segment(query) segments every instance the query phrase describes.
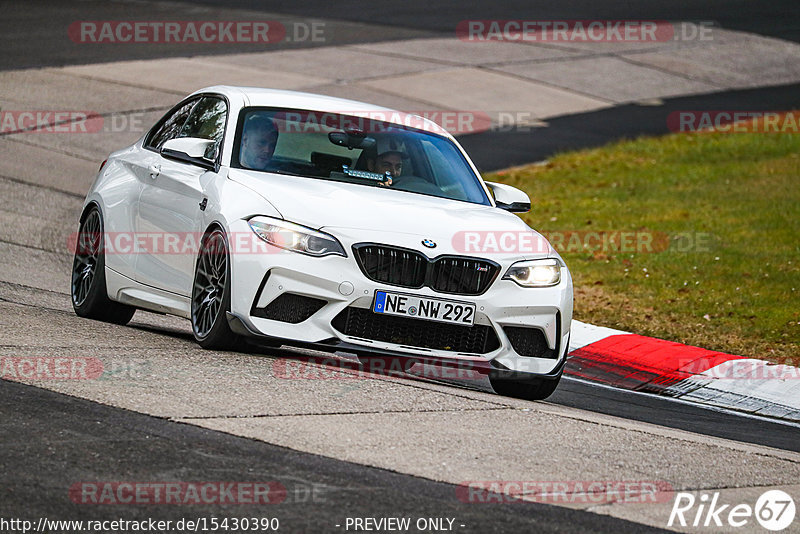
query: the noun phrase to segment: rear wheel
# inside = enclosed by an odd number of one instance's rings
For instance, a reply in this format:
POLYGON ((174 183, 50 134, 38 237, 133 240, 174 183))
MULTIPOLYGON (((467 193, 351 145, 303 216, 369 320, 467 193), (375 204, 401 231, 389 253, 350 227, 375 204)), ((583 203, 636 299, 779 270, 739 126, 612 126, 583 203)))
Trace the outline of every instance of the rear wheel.
POLYGON ((127 324, 135 313, 135 308, 113 301, 108 296, 105 275, 105 261, 104 254, 103 223, 99 209, 94 207, 86 216, 82 222, 78 236, 72 270, 71 283, 71 298, 74 310, 79 316, 122 325, 127 324))
POLYGON ((230 309, 231 294, 230 279, 230 260, 227 242, 223 231, 218 228, 207 233, 202 241, 196 266, 191 303, 191 317, 194 336, 196 340, 203 348, 219 350, 235 349, 243 345, 241 338, 232 332, 228 323, 226 314, 230 309))

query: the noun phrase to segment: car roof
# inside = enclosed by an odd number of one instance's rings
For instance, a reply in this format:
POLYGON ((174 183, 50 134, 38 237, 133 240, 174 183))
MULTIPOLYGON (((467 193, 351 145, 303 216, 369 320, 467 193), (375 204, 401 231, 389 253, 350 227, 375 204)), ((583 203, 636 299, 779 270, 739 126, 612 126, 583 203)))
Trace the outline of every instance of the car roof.
MULTIPOLYGON (((371 117, 375 117, 388 122, 403 124, 403 117, 415 114, 358 101, 310 93, 266 88, 219 85, 198 90, 192 94, 209 93, 217 93, 232 98, 243 99, 243 107, 258 106, 297 109, 349 115, 367 114, 371 117)), ((449 133, 434 122, 424 117, 419 117, 426 122, 426 130, 450 137, 449 133)))

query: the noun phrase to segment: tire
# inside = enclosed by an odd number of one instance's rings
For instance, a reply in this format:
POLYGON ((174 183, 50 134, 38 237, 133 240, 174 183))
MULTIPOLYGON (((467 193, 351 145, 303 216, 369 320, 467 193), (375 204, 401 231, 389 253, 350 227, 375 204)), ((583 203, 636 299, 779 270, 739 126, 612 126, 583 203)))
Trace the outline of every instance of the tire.
POLYGON ((561 374, 554 378, 533 378, 511 379, 496 373, 491 373, 490 378, 491 384, 496 393, 500 395, 528 400, 544 400, 554 393, 561 379, 561 374))
POLYGON ((211 350, 233 350, 245 346, 244 340, 230 329, 226 315, 230 308, 231 296, 230 271, 230 256, 227 241, 224 233, 220 228, 215 228, 204 235, 196 263, 191 302, 191 314, 192 328, 195 339, 201 347, 211 350))
POLYGON ((78 316, 121 325, 127 324, 135 313, 135 308, 111 300, 108 296, 105 274, 103 227, 102 217, 98 208, 94 207, 88 212, 81 225, 76 244, 71 277, 71 298, 74 310, 78 316))

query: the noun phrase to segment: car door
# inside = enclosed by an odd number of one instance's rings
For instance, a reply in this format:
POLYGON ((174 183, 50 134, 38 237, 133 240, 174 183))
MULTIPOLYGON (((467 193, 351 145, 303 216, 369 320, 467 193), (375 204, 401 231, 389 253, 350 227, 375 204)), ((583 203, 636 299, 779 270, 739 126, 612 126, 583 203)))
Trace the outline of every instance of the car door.
MULTIPOLYGON (((139 282, 185 296, 190 296, 195 261, 203 228, 203 216, 205 193, 208 183, 218 177, 217 173, 205 169, 191 163, 170 159, 157 154, 156 162, 139 198, 138 232, 146 244, 145 250, 137 256, 136 271, 139 282)), ((217 148, 221 147, 228 110, 224 98, 213 96, 204 96, 195 103, 180 129, 174 128, 170 138, 193 137, 214 140, 217 148)), ((163 138, 161 145, 168 140, 163 138)))
POLYGON ((107 186, 103 192, 104 202, 104 222, 107 239, 106 249, 107 253, 106 266, 127 277, 137 279, 136 268, 138 253, 136 242, 139 214, 138 203, 142 190, 156 175, 160 157, 158 151, 163 142, 179 133, 199 99, 195 98, 179 104, 165 114, 145 136, 143 142, 119 153, 105 169, 106 182, 113 185, 107 186))

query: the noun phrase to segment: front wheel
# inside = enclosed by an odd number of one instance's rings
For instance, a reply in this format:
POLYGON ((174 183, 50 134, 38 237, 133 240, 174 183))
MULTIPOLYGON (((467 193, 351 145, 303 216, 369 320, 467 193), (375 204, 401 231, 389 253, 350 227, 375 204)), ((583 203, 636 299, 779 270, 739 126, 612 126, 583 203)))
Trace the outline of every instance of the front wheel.
POLYGON ((82 222, 76 243, 71 279, 71 298, 74 310, 78 316, 122 325, 127 324, 135 313, 135 308, 111 300, 108 296, 105 275, 105 251, 104 246, 103 223, 99 209, 95 206, 88 213, 82 222))
POLYGON ((221 229, 217 228, 206 234, 203 239, 197 261, 193 286, 191 304, 191 318, 194 336, 200 346, 207 349, 222 350, 234 349, 242 345, 241 339, 231 331, 225 314, 230 310, 231 292, 230 282, 231 276, 230 257, 225 234, 221 229))
POLYGON ((544 400, 554 393, 561 379, 561 374, 554 378, 542 378, 538 377, 526 378, 509 378, 504 374, 494 372, 490 374, 490 383, 497 394, 505 396, 529 400, 544 400))

